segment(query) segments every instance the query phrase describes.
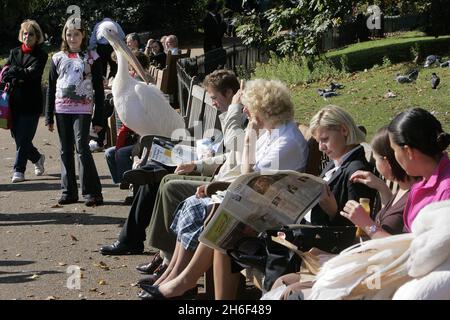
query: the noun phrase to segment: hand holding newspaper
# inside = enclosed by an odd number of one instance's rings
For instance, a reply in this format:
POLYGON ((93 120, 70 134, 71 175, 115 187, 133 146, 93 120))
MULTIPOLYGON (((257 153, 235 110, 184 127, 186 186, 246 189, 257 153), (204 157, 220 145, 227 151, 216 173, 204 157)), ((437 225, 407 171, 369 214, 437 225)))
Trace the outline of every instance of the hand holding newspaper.
POLYGON ((251 173, 240 176, 229 186, 222 202, 200 236, 200 241, 213 248, 223 252, 234 247, 235 243, 241 238, 253 236, 268 229, 300 222, 303 218, 318 202, 326 182, 320 178, 310 175, 287 170, 270 173, 251 173))

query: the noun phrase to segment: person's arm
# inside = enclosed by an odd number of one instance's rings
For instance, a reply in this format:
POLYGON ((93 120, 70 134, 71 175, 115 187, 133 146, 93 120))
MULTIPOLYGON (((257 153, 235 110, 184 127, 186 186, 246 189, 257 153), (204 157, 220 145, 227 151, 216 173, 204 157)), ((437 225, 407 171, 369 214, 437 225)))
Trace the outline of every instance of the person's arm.
POLYGON ((47 102, 45 110, 45 125, 49 126, 49 130, 54 124, 54 118, 55 102, 56 88, 56 84, 58 77, 57 71, 57 67, 53 59, 52 60, 51 67, 49 73, 47 92, 47 98, 46 100, 47 102))
POLYGON ((349 200, 346 204, 342 211, 341 210, 340 215, 350 220, 357 226, 364 230, 368 236, 372 239, 381 238, 386 237, 392 235, 385 231, 373 221, 361 205, 357 202, 353 200, 349 200))
POLYGON ((243 106, 239 103, 232 103, 229 107, 224 120, 224 127, 222 128, 224 133, 224 146, 227 151, 242 151, 237 149, 242 146, 242 142, 245 135, 244 133, 243 126, 242 115, 243 117, 243 106))
POLYGON ((206 190, 207 184, 203 184, 205 185, 202 185, 197 188, 195 196, 198 198, 204 198, 208 195, 206 195, 206 190))
POLYGON ((202 175, 209 176, 213 175, 217 168, 225 162, 227 155, 228 154, 219 154, 219 155, 195 161, 194 160, 195 167, 196 165, 195 171, 202 174, 202 175))
POLYGON ((92 81, 94 92, 94 96, 95 106, 94 115, 92 121, 93 126, 103 127, 104 123, 103 119, 104 111, 104 91, 102 69, 102 64, 101 59, 97 58, 92 65, 92 81))
POLYGON ((237 163, 239 163, 243 148, 243 143, 245 134, 242 125, 242 106, 238 103, 232 103, 229 107, 223 122, 224 124, 222 129, 224 133, 223 142, 226 152, 225 154, 220 154, 214 157, 200 160, 195 162, 197 166, 197 171, 202 173, 204 175, 212 175, 216 170, 219 165, 223 164, 228 156, 233 156, 233 151, 237 163))
POLYGON ((43 53, 37 56, 33 61, 30 66, 26 67, 16 65, 12 65, 8 71, 11 76, 18 80, 29 81, 41 78, 48 58, 48 55, 42 51, 43 53))
POLYGON ((378 191, 379 192, 382 204, 384 206, 391 200, 393 196, 392 192, 387 185, 383 180, 377 177, 372 173, 368 171, 359 170, 354 173, 350 176, 350 181, 354 183, 359 183, 367 186, 378 191))
POLYGON ((338 206, 335 198, 329 186, 325 184, 319 201, 319 205, 322 210, 328 215, 330 221, 334 219, 336 215, 338 210, 338 206))
POLYGON ((251 119, 248 124, 245 135, 244 139, 244 143, 241 162, 241 173, 246 174, 252 172, 254 166, 256 162, 256 148, 257 134, 257 130, 259 130, 260 126, 255 119, 251 119))

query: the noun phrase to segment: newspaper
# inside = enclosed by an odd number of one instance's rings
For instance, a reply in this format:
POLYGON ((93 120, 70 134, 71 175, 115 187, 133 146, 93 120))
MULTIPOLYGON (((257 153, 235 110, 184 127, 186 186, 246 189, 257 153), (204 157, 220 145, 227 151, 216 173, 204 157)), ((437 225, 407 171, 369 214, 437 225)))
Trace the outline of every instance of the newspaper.
POLYGON ((168 166, 176 166, 183 163, 189 163, 204 158, 213 156, 219 151, 220 141, 216 141, 214 138, 209 138, 201 139, 196 141, 196 147, 189 146, 182 143, 176 144, 160 138, 155 137, 153 140, 152 146, 150 150, 150 159, 168 166))
POLYGON ((234 247, 235 243, 241 238, 254 236, 268 229, 291 224, 299 223, 303 218, 318 202, 326 182, 315 176, 288 170, 272 172, 268 174, 252 173, 240 176, 229 186, 222 202, 200 236, 200 241, 213 248, 223 252, 234 247))

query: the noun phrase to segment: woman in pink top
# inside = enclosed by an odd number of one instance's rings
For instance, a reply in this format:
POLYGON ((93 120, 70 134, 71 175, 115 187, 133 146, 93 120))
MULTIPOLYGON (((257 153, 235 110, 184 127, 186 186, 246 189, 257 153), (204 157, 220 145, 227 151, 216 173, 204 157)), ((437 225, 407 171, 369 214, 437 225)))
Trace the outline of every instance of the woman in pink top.
POLYGON ((441 124, 434 116, 424 109, 418 108, 414 108, 403 112, 395 117, 390 124, 388 128, 391 147, 394 149, 396 159, 399 163, 410 176, 422 177, 423 179, 417 183, 411 188, 404 213, 404 221, 406 229, 410 232, 413 221, 422 208, 431 203, 450 199, 450 162, 446 150, 450 143, 450 134, 443 131, 441 124))

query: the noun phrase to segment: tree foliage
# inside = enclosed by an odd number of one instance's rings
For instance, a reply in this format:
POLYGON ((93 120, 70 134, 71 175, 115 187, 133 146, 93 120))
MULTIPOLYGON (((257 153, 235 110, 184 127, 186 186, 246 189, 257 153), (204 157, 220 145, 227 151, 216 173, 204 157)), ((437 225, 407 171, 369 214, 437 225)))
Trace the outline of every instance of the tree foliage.
POLYGON ((296 53, 303 55, 313 55, 318 53, 318 41, 325 31, 332 27, 339 27, 355 18, 358 13, 366 14, 368 6, 374 4, 379 6, 383 14, 410 14, 425 13, 429 16, 428 25, 426 29, 427 33, 436 35, 448 34, 450 30, 450 20, 446 17, 450 16, 450 7, 447 0, 376 0, 366 1, 344 0, 294 0, 286 1, 272 0, 268 10, 259 10, 258 6, 247 7, 238 19, 237 35, 248 45, 264 46, 280 55, 296 53))
POLYGON ((271 50, 283 55, 295 52, 305 55, 311 55, 317 52, 317 41, 320 35, 330 27, 340 25, 345 17, 351 13, 353 0, 312 0, 308 1, 296 0, 290 1, 272 1, 271 8, 263 12, 259 12, 254 9, 250 12, 245 13, 240 20, 237 32, 246 44, 252 44, 263 45, 267 47, 271 50))
POLYGON ((81 8, 81 16, 91 28, 98 21, 105 17, 109 17, 117 21, 123 27, 125 32, 135 32, 154 31, 158 34, 164 32, 188 34, 197 29, 201 22, 201 18, 204 13, 206 0, 195 0, 191 1, 179 0, 110 0, 84 1, 62 0, 4 0, 1 5, 2 19, 0 19, 0 27, 6 31, 6 38, 1 40, 0 45, 11 44, 17 36, 19 25, 25 19, 29 18, 37 20, 44 32, 53 37, 58 38, 64 23, 71 14, 66 12, 68 6, 75 4, 81 8))

